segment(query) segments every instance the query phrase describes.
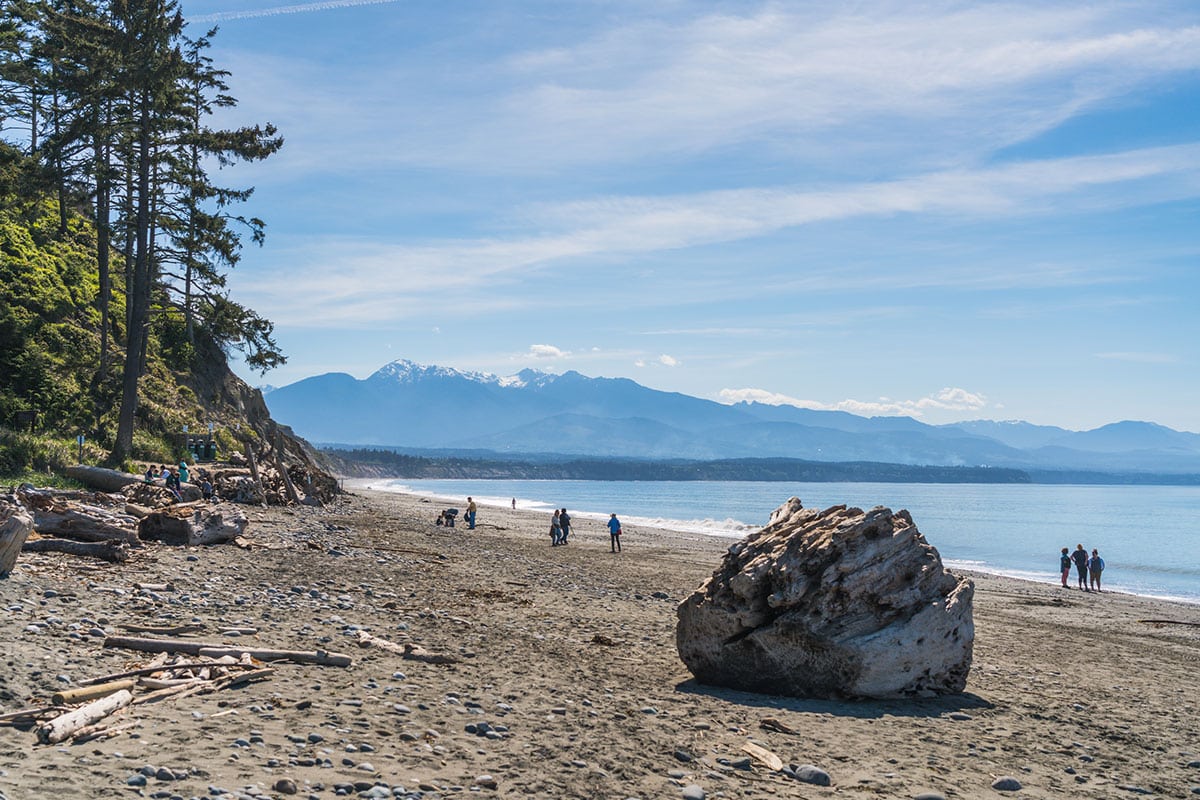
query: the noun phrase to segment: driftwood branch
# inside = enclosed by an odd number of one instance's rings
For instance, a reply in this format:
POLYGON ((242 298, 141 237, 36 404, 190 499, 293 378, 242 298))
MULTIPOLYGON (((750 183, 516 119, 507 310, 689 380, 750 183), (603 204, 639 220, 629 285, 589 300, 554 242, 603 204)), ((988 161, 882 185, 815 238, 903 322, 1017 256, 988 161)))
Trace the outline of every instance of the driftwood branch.
POLYGON ((34 719, 51 714, 59 715, 71 709, 65 707, 52 705, 48 706, 31 707, 11 712, 0 714, 0 724, 12 724, 19 721, 34 719))
POLYGON ((122 690, 132 690, 137 682, 131 680, 116 680, 83 687, 60 691, 52 695, 52 702, 56 705, 65 705, 95 700, 122 690))
POLYGON ((44 538, 25 542, 21 548, 23 552, 60 552, 72 555, 95 558, 114 563, 121 563, 128 560, 130 552, 129 545, 124 541, 113 540, 89 542, 81 542, 64 539, 44 538))
POLYGON ((71 737, 74 732, 91 725, 133 702, 133 694, 127 690, 122 690, 114 694, 108 695, 47 722, 38 728, 38 740, 44 744, 55 744, 71 737))
POLYGON ((107 648, 122 648, 145 652, 168 653, 180 653, 214 659, 226 656, 240 657, 243 653, 261 661, 289 661, 295 663, 335 666, 350 666, 352 662, 350 656, 321 650, 315 651, 293 651, 210 643, 193 640, 165 639, 148 639, 132 637, 110 636, 105 639, 103 646, 107 648))

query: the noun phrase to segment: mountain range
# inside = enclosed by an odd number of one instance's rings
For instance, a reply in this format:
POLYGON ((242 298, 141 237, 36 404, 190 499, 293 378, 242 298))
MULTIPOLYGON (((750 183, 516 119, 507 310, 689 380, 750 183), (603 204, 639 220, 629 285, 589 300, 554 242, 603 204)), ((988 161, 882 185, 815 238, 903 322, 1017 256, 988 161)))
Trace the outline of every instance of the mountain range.
POLYGON ((946 466, 989 466, 1044 470, 1088 470, 1106 472, 1200 473, 1200 434, 1176 431, 1151 422, 1121 421, 1083 432, 1016 421, 973 421, 934 426, 909 417, 864 417, 844 412, 745 402, 729 405, 682 394, 651 389, 626 378, 588 377, 572 370, 559 375, 527 370, 505 377, 398 360, 362 380, 341 372, 319 375, 264 392, 272 415, 312 442, 445 451, 484 451, 505 455, 538 454, 659 459, 790 458, 832 462, 863 461, 946 466))

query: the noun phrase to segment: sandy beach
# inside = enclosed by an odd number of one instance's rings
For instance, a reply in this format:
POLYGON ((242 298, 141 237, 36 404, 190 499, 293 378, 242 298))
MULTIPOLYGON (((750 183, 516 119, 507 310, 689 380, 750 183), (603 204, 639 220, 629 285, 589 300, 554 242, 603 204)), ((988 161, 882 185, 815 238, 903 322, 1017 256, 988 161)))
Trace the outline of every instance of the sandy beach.
POLYGON ((10 578, 0 581, 1 713, 44 704, 55 691, 148 662, 152 655, 100 646, 124 624, 204 626, 199 639, 265 648, 332 651, 352 656, 351 667, 280 664, 267 681, 127 708, 109 720, 114 734, 80 743, 41 746, 29 725, 0 727, 0 799, 258 797, 450 797, 466 794, 553 798, 806 797, 1180 797, 1200 795, 1200 607, 1112 593, 1094 594, 979 574, 976 580, 974 665, 964 695, 884 702, 796 700, 696 685, 674 652, 675 606, 714 570, 730 541, 656 529, 626 528, 624 553, 611 554, 602 522, 578 519, 569 546, 550 548, 546 515, 480 507, 477 530, 434 526, 440 504, 421 497, 356 490, 329 508, 249 508, 251 549, 148 546, 121 566, 50 554, 23 554, 10 578), (786 764, 811 764, 829 773, 831 787, 803 784, 748 757, 747 742, 768 749, 786 764), (360 631, 394 643, 415 645, 427 661, 358 645, 360 631), (1014 793, 991 788, 1004 775, 1021 783, 1014 793), (166 590, 138 590, 146 582, 171 584, 166 590), (258 633, 225 636, 234 627, 258 633))

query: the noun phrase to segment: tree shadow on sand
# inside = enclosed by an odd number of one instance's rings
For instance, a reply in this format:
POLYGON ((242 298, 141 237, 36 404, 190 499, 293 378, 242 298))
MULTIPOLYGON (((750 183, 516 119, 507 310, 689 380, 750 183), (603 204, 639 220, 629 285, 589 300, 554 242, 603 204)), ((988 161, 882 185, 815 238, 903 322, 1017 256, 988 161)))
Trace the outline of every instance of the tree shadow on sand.
POLYGON ((994 703, 970 692, 926 698, 872 699, 810 699, 764 694, 702 684, 693 678, 678 683, 675 688, 678 693, 708 696, 736 705, 775 711, 785 710, 799 713, 822 714, 863 719, 874 719, 886 717, 936 718, 950 713, 994 709, 994 703))

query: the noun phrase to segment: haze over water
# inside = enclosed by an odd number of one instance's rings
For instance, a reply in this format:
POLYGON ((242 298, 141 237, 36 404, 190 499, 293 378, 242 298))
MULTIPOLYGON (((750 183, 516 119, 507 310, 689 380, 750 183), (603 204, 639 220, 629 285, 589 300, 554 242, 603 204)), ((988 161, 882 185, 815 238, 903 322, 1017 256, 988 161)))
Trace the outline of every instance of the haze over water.
MULTIPOLYGON (((375 488, 441 496, 462 508, 468 494, 484 505, 508 505, 514 497, 521 508, 539 510, 568 507, 578 526, 589 526, 615 512, 626 522, 737 538, 765 524, 772 510, 794 495, 809 508, 821 508, 841 504, 868 508, 880 505, 909 510, 921 532, 951 566, 1057 584, 1058 558, 1061 547, 1098 548, 1105 561, 1104 588, 1200 603, 1200 487, 848 483, 548 481, 506 480, 377 480, 365 482, 375 488)), ((486 522, 487 510, 482 508, 479 519, 486 522)))

